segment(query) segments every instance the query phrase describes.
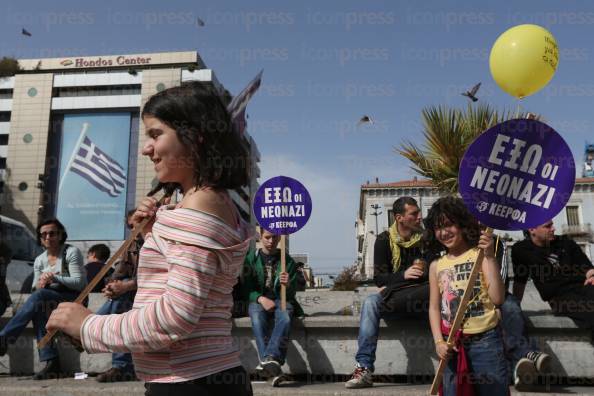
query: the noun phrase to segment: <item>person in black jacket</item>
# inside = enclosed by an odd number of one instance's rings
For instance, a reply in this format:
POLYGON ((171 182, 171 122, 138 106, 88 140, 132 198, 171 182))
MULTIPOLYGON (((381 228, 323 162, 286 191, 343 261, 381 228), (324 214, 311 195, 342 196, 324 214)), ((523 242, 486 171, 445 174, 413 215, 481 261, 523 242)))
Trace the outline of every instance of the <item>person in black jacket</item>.
POLYGON ((535 228, 528 229, 528 237, 524 240, 517 243, 512 247, 512 258, 514 273, 513 295, 521 302, 527 281, 531 278, 542 299, 548 302, 555 315, 567 316, 574 320, 579 327, 594 329, 594 268, 588 258, 574 241, 568 238, 555 236, 555 230, 552 220, 535 228))
POLYGON ((373 386, 372 380, 379 329, 380 318, 409 315, 427 319, 429 293, 428 282, 428 264, 432 260, 421 247, 421 211, 415 199, 408 197, 401 197, 393 203, 394 222, 389 230, 378 235, 374 247, 374 280, 381 293, 371 295, 365 300, 362 306, 358 341, 359 348, 356 357, 356 368, 351 377, 345 384, 346 388, 360 388, 373 386))
MULTIPOLYGON (((102 269, 109 258, 111 254, 111 252, 108 246, 104 244, 96 244, 91 246, 87 252, 87 263, 85 267, 87 279, 87 283, 90 283, 102 269)), ((100 293, 105 286, 106 280, 110 277, 110 272, 103 277, 102 281, 95 286, 91 292, 96 293, 100 293)), ((113 270, 109 271, 113 273, 113 270)))

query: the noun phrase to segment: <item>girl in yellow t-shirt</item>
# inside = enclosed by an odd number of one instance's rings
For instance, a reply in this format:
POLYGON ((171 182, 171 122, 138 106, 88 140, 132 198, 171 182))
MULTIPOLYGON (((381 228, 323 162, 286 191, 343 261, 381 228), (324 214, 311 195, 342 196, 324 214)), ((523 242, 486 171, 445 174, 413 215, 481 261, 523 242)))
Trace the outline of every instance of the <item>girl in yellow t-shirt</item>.
POLYGON ((429 319, 439 358, 448 360, 443 379, 443 395, 507 395, 509 391, 506 361, 504 357, 503 343, 498 326, 498 318, 495 307, 503 303, 505 294, 498 264, 495 258, 493 240, 491 236, 481 231, 477 222, 466 208, 461 199, 452 197, 444 197, 435 202, 431 208, 425 221, 425 230, 424 242, 433 250, 445 250, 446 254, 432 263, 429 271, 430 289, 429 319), (479 249, 484 249, 485 254, 480 269, 479 275, 474 285, 472 297, 466 309, 462 328, 458 335, 455 345, 448 345, 444 339, 448 335, 473 266, 479 253, 479 249))

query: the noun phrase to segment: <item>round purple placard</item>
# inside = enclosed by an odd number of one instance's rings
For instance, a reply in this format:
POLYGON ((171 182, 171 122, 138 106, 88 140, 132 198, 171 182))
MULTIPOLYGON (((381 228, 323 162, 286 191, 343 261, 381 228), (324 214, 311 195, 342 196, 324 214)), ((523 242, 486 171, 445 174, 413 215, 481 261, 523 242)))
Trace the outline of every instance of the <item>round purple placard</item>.
POLYGON ((560 135, 549 126, 539 121, 530 119, 514 119, 499 124, 482 133, 468 148, 461 162, 459 176, 459 191, 467 207, 480 222, 492 228, 504 230, 521 230, 538 226, 550 220, 562 210, 572 194, 575 181, 575 163, 569 147, 560 135))
POLYGON ((311 214, 312 208, 312 203, 311 198, 306 188, 298 180, 284 176, 277 176, 268 180, 260 186, 254 198, 253 210, 257 220, 261 227, 277 235, 286 235, 294 233, 301 229, 307 222, 311 214))

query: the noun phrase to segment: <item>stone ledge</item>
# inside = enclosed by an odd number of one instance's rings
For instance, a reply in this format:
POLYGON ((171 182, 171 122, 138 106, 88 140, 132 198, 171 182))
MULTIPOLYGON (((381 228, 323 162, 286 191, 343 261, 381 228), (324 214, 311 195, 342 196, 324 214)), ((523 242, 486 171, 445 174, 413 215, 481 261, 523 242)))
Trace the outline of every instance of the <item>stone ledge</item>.
MULTIPOLYGON (((576 331, 583 331, 570 318, 553 316, 552 312, 542 312, 525 312, 525 315, 527 328, 530 333, 543 330, 576 331)), ((338 315, 326 314, 328 315, 307 316, 303 318, 295 318, 293 321, 293 328, 359 328, 360 324, 359 318, 348 315, 338 315)), ((243 317, 241 318, 234 318, 233 322, 235 328, 251 328, 250 317, 243 317)), ((405 327, 411 327, 418 326, 423 321, 414 319, 403 319, 398 321, 399 325, 405 327)), ((380 328, 388 328, 395 325, 395 321, 386 321, 382 319, 380 322, 380 328)))
MULTIPOLYGON (((359 328, 359 318, 351 315, 341 315, 340 312, 349 312, 349 308, 345 307, 345 302, 352 300, 353 292, 333 292, 313 290, 314 291, 298 292, 298 299, 302 305, 307 315, 303 318, 295 318, 293 328, 359 328)), ((527 297, 523 303, 524 314, 529 332, 568 330, 573 331, 581 331, 570 318, 554 316, 546 303, 540 301, 534 290, 528 289, 527 297)), ((91 293, 89 300, 89 309, 96 312, 106 300, 101 293, 91 293)), ((239 328, 251 328, 249 317, 243 317, 233 319, 234 327, 239 328)), ((25 302, 30 294, 13 294, 12 298, 17 308, 25 302)), ((0 318, 0 327, 4 326, 13 315, 13 308, 9 307, 0 318)), ((419 320, 405 318, 397 322, 405 327, 415 327, 419 325, 419 320)), ((375 288, 368 287, 359 292, 362 301, 370 294, 375 293, 375 288)), ((395 324, 381 319, 380 328, 388 328, 395 324)), ((26 328, 33 329, 31 321, 26 328)))
MULTIPOLYGON (((349 306, 353 296, 353 292, 334 292, 314 290, 298 293, 297 297, 308 316, 294 321, 285 371, 297 375, 348 375, 353 371, 359 325, 359 318, 351 315, 339 315, 349 306)), ((540 349, 552 355, 554 372, 563 377, 594 378, 592 371, 594 348, 590 342, 588 330, 580 329, 569 318, 553 316, 547 304, 543 303, 535 291, 528 287, 522 304, 527 319, 529 335, 537 342, 540 349)), ((376 373, 382 375, 433 375, 436 364, 433 341, 427 324, 421 320, 403 319, 395 322, 382 320, 377 352, 376 373)), ((31 373, 41 368, 36 351, 34 333, 30 324, 23 334, 18 345, 11 346, 8 354, 0 359, 0 373, 31 373)), ((69 370, 95 373, 103 371, 111 366, 111 354, 79 354, 67 343, 59 342, 60 354, 63 363, 69 370)), ((240 350, 242 363, 250 371, 259 363, 249 317, 235 318, 232 337, 240 350)), ((106 300, 101 294, 93 294, 90 299, 89 308, 95 312, 106 300)), ((376 291, 372 288, 359 291, 361 302, 368 295, 376 291)), ((10 319, 13 312, 9 309, 0 320, 1 327, 10 319)), ((13 301, 25 302, 26 295, 13 295, 13 301)))

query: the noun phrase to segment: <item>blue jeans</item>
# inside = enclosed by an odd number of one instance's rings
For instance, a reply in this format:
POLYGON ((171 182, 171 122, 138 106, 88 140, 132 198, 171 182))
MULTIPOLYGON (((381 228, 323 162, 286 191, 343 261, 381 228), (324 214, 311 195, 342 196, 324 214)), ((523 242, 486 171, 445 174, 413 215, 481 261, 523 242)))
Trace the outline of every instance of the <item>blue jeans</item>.
POLYGON ((248 308, 253 330, 255 336, 260 362, 269 355, 283 365, 285 361, 288 346, 291 327, 291 319, 293 315, 293 308, 291 304, 287 302, 286 307, 286 311, 281 311, 281 303, 279 299, 275 301, 276 306, 274 310, 270 312, 266 311, 259 303, 250 303, 248 308))
POLYGON ((358 339, 358 351, 356 355, 356 361, 360 367, 365 367, 374 372, 374 364, 376 357, 376 352, 379 333, 380 321, 381 318, 393 320, 403 316, 396 313, 386 312, 380 312, 382 297, 380 294, 372 294, 366 298, 362 306, 360 320, 360 325, 358 339))
POLYGON ((511 373, 517 362, 529 352, 537 349, 533 342, 529 338, 525 336, 525 322, 519 301, 512 295, 508 293, 501 308, 501 324, 506 355, 510 364, 511 373))
MULTIPOLYGON (((96 315, 101 315, 120 314, 128 311, 132 308, 134 296, 133 292, 128 292, 115 299, 109 299, 97 310, 96 315)), ((112 366, 126 372, 132 372, 134 369, 131 353, 116 352, 112 354, 112 366)))
MULTIPOLYGON (((77 292, 60 292, 50 289, 41 289, 32 293, 31 295, 6 325, 0 332, 0 336, 6 337, 7 342, 10 344, 15 343, 17 339, 30 321, 33 321, 37 341, 41 340, 46 334, 46 328, 47 321, 52 310, 56 308, 59 303, 67 301, 74 301, 78 295, 77 292)), ((46 361, 55 359, 59 356, 57 349, 51 342, 43 348, 39 349, 39 355, 40 361, 46 361)))
MULTIPOLYGON (((470 370, 469 376, 469 380, 478 396, 484 395, 493 396, 507 396, 509 391, 507 366, 504 354, 503 344, 501 335, 499 329, 494 329, 486 332, 474 339, 468 340, 463 343, 466 353, 470 370)), ((443 380, 443 396, 456 396, 456 380, 457 356, 455 353, 452 358, 448 361, 444 371, 443 380)))

